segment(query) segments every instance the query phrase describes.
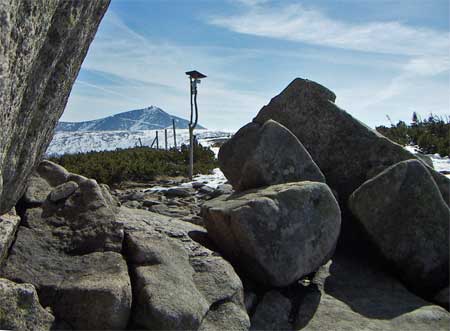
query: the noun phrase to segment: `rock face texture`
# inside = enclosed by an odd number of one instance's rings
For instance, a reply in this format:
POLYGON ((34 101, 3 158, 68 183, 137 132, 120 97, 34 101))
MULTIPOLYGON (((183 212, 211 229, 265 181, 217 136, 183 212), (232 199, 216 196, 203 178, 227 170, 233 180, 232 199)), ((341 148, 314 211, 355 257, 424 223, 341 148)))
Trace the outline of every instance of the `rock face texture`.
POLYGON ((16 215, 15 210, 11 212, 0 216, 0 271, 3 264, 8 254, 8 251, 14 240, 16 232, 20 222, 20 217, 16 215))
POLYGON ((317 269, 330 258, 334 250, 340 231, 341 218, 339 207, 331 191, 325 183, 300 182, 275 185, 262 189, 247 191, 241 194, 220 197, 209 201, 204 204, 202 213, 208 234, 220 250, 240 267, 253 279, 265 284, 269 284, 273 286, 286 286, 317 269))
POLYGON ((0 135, 0 215, 11 209, 23 193, 26 181, 36 163, 45 151, 51 139, 58 120, 64 110, 70 91, 99 24, 109 4, 109 0, 76 1, 54 0, 5 0, 0 3, 1 30, 0 41, 0 125, 2 129, 0 135))
POLYGON ((121 254, 123 235, 123 226, 114 218, 117 207, 112 204, 113 199, 105 190, 94 181, 70 174, 65 169, 45 160, 38 167, 31 179, 19 212, 22 216, 22 221, 17 232, 17 237, 1 273, 6 278, 19 282, 31 283, 36 287, 40 301, 45 306, 50 306, 56 318, 56 328, 95 329, 123 329, 127 325, 131 307, 131 288, 127 265, 121 254), (62 186, 74 182, 69 179, 78 179, 77 190, 54 202, 51 198, 62 186))
POLYGON ((243 289, 241 281, 228 262, 202 245, 208 242, 206 231, 200 227, 147 211, 122 207, 118 217, 123 222, 125 229, 124 253, 129 263, 133 287, 133 302, 132 325, 133 329, 170 330, 248 330, 250 324, 243 302, 243 289))
POLYGON ((300 141, 287 129, 282 125, 270 119, 262 125, 255 123, 250 123, 242 128, 228 141, 221 147, 218 156, 221 169, 236 191, 244 191, 244 190, 289 182, 306 181, 325 182, 324 176, 300 141))
POLYGON ((450 210, 441 195, 438 187, 426 168, 422 163, 416 160, 410 160, 401 162, 387 169, 377 176, 366 182, 351 195, 349 202, 351 210, 381 254, 397 271, 402 280, 417 291, 431 295, 448 286, 449 282, 449 252, 450 210))
POLYGON ((54 318, 49 311, 45 309, 40 305, 35 288, 30 284, 17 284, 9 280, 0 278, 0 329, 5 330, 42 331, 50 330, 54 320, 54 318))
POLYGON ((272 99, 269 104, 263 107, 253 121, 261 125, 271 118, 280 123, 290 130, 304 145, 325 176, 328 184, 333 189, 337 191, 340 200, 344 206, 350 194, 364 182, 395 163, 409 159, 415 159, 415 156, 362 123, 334 104, 336 97, 333 92, 313 81, 298 78, 293 81, 277 96, 272 99))

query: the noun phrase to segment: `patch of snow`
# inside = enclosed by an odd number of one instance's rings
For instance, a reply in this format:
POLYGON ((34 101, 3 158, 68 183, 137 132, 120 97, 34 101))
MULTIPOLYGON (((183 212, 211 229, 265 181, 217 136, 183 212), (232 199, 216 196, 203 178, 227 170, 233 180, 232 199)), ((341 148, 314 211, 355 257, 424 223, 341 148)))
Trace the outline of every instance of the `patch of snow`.
MULTIPOLYGON (((450 161, 449 157, 442 157, 438 154, 425 154, 426 156, 430 157, 433 163, 434 169, 439 172, 448 172, 450 173, 450 161)), ((413 154, 416 154, 420 152, 420 148, 416 145, 417 146, 404 146, 404 148, 413 154)), ((448 178, 450 178, 450 174, 445 174, 448 178)))
MULTIPOLYGON (((215 189, 216 188, 221 185, 226 183, 228 181, 227 180, 223 173, 219 168, 214 168, 212 174, 202 175, 204 174, 194 176, 193 178, 193 182, 200 182, 205 183, 205 185, 215 189)), ((191 184, 192 186, 192 181, 191 184)))
POLYGON ((198 182, 204 183, 205 185, 215 189, 219 186, 226 183, 227 180, 223 173, 219 168, 214 168, 211 174, 201 174, 193 176, 193 180, 190 182, 183 183, 177 186, 164 187, 162 186, 155 186, 148 189, 145 191, 152 192, 160 192, 165 191, 172 188, 193 188, 193 183, 198 182))
POLYGON ((403 147, 408 151, 413 154, 416 154, 420 152, 419 146, 415 145, 416 146, 408 145, 403 147))

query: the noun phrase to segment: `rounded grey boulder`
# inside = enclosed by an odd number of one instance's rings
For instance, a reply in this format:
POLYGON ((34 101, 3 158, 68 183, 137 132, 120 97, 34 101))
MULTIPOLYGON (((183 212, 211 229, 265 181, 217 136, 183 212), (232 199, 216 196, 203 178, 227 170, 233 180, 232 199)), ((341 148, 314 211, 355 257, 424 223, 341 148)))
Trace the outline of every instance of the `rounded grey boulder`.
POLYGON ((325 182, 325 177, 308 152, 298 139, 285 127, 276 121, 268 120, 262 125, 255 123, 250 123, 242 128, 228 141, 221 147, 218 157, 221 169, 236 191, 241 191, 249 189, 290 182, 307 181, 325 182))
POLYGON ((280 287, 289 285, 303 276, 315 271, 330 258, 334 250, 340 231, 341 218, 339 206, 328 186, 323 183, 305 182, 274 185, 269 187, 221 197, 209 201, 204 204, 202 211, 208 234, 224 255, 228 257, 232 262, 247 273, 249 277, 261 283, 280 287))
POLYGON ((408 160, 396 164, 362 185, 350 196, 349 205, 351 210, 381 254, 395 269, 406 284, 421 293, 432 295, 449 284, 449 238, 450 210, 443 198, 433 178, 422 162, 415 160, 408 160))

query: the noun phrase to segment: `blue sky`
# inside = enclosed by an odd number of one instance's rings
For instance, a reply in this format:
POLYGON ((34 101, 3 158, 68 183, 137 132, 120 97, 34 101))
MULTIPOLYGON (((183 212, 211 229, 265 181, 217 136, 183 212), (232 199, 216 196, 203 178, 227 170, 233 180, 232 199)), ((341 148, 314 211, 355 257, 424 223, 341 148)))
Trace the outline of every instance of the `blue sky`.
POLYGON ((413 110, 424 116, 429 114, 450 115, 450 57, 449 0, 443 0, 376 0, 295 0, 290 1, 250 0, 112 0, 81 69, 62 119, 66 121, 79 121, 99 118, 120 112, 155 105, 175 115, 187 118, 189 113, 189 86, 184 71, 196 69, 208 75, 199 88, 199 122, 208 128, 236 130, 251 120, 262 106, 266 104, 296 77, 308 78, 322 84, 336 93, 338 105, 370 126, 388 124, 387 115, 395 122, 399 120, 409 121, 413 110))

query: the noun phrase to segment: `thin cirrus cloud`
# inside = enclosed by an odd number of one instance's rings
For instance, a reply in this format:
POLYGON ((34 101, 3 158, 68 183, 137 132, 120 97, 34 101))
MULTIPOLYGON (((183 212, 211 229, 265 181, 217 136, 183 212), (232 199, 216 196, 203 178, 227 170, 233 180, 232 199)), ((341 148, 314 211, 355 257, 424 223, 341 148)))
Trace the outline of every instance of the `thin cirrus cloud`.
POLYGON ((408 116, 407 111, 447 113, 449 105, 447 89, 449 83, 443 84, 434 79, 437 75, 448 73, 450 68, 450 35, 448 31, 441 31, 425 27, 410 26, 396 21, 376 21, 364 23, 350 23, 327 16, 319 10, 308 8, 300 4, 283 4, 273 5, 274 2, 254 0, 237 0, 242 6, 243 11, 234 15, 208 17, 208 23, 237 33, 333 49, 340 49, 353 52, 355 61, 359 58, 358 54, 393 55, 397 60, 391 63, 391 69, 385 66, 379 67, 392 77, 384 84, 373 90, 360 88, 362 82, 350 89, 343 89, 340 100, 351 109, 358 109, 358 116, 372 123, 381 123, 385 113, 390 113, 400 118, 408 116), (417 94, 424 96, 418 99, 417 94))
POLYGON ((449 33, 436 31, 431 29, 411 27, 397 22, 374 22, 363 24, 352 24, 335 20, 326 16, 319 11, 312 9, 308 9, 299 4, 293 4, 273 10, 256 2, 245 13, 234 16, 210 18, 209 22, 215 25, 227 28, 236 32, 259 36, 269 37, 318 45, 361 51, 409 55, 448 54, 449 33))
POLYGON ((274 8, 262 2, 240 0, 248 7, 243 13, 230 16, 217 16, 209 18, 209 23, 239 33, 322 46, 365 52, 411 56, 412 60, 406 64, 405 69, 422 74, 437 74, 449 69, 450 65, 449 57, 450 33, 426 28, 409 26, 398 22, 371 22, 363 24, 354 24, 341 21, 328 17, 318 10, 306 8, 300 4, 292 4, 274 8))

